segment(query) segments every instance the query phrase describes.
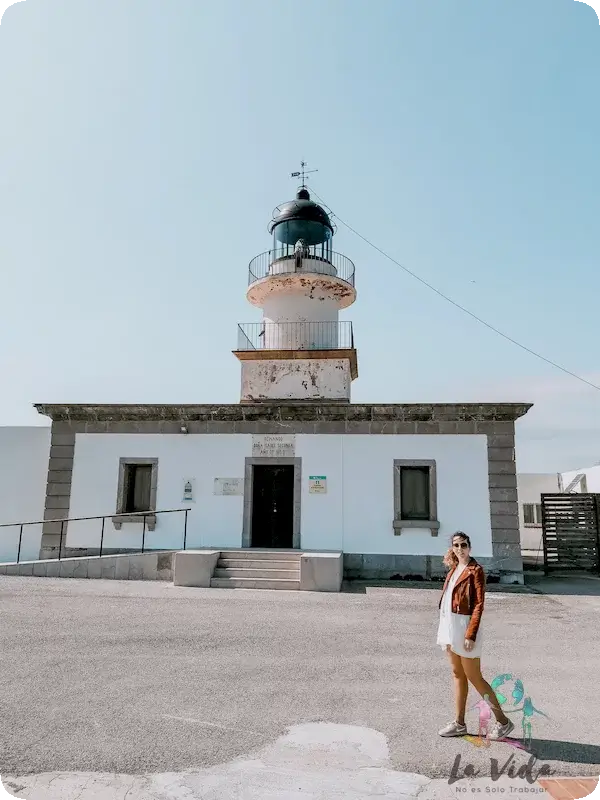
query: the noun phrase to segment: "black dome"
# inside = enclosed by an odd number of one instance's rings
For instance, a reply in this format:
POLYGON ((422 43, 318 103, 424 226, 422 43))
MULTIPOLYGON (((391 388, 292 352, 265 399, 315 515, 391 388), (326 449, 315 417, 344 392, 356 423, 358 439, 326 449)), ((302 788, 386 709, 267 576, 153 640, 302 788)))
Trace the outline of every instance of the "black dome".
POLYGON ((296 199, 282 204, 275 209, 273 213, 273 218, 269 226, 270 234, 276 226, 281 223, 287 221, 304 221, 317 222, 329 228, 333 234, 334 229, 328 215, 321 206, 310 199, 310 195, 307 189, 303 187, 297 192, 296 199))

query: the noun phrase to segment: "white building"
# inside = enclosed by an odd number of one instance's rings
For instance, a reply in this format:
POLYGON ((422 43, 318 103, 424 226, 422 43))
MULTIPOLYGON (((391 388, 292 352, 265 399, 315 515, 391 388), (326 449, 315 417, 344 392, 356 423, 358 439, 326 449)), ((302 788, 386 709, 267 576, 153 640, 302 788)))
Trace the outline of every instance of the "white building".
MULTIPOLYGON (((523 582, 514 444, 515 422, 529 410, 530 404, 351 404, 351 384, 358 371, 352 324, 338 315, 356 300, 354 264, 331 248, 334 230, 329 217, 302 186, 295 199, 277 208, 271 225, 273 248, 250 262, 248 300, 263 310, 263 322, 240 326, 236 356, 241 362, 241 399, 236 405, 36 405, 39 412, 52 420, 49 462, 39 433, 38 460, 32 473, 47 472, 46 486, 31 482, 30 504, 2 506, 2 522, 29 520, 44 506, 40 556, 56 557, 61 540, 67 554, 98 552, 101 537, 104 552, 139 548, 143 534, 146 548, 171 549, 188 548, 340 551, 346 578, 380 579, 406 575, 434 576, 443 574, 442 557, 455 530, 469 533, 475 557, 501 580, 523 582), (182 514, 159 511, 189 508, 185 530, 182 514), (105 520, 60 521, 65 519, 108 516, 105 520), (149 512, 142 525, 137 512, 149 512)), ((25 439, 7 455, 25 446, 25 439)))
POLYGON ((577 493, 600 493, 600 463, 593 466, 567 472, 561 474, 562 487, 561 491, 577 493))
POLYGON ((560 475, 556 473, 518 473, 517 480, 519 507, 519 514, 521 549, 524 556, 535 557, 543 564, 542 519, 542 503, 541 498, 542 494, 560 493, 560 475))

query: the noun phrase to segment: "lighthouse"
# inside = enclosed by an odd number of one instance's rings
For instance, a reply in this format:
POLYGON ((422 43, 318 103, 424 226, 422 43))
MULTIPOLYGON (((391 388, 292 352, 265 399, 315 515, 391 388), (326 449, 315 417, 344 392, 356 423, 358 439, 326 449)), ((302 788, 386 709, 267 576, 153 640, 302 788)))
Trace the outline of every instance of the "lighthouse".
POLYGON ((241 403, 290 401, 350 403, 351 383, 358 375, 356 351, 351 321, 339 320, 339 313, 356 301, 355 268, 351 260, 333 249, 334 225, 324 208, 313 201, 306 186, 302 184, 293 200, 283 203, 275 209, 268 230, 272 237, 271 249, 253 258, 249 263, 247 298, 252 305, 262 309, 262 322, 238 325, 238 344, 234 353, 241 362, 241 403))

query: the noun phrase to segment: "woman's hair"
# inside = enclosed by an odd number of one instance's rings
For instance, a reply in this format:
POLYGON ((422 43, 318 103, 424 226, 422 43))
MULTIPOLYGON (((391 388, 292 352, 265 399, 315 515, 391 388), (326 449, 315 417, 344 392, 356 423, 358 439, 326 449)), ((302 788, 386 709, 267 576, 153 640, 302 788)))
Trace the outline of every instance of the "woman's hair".
POLYGON ((460 537, 460 539, 465 541, 471 549, 471 542, 469 536, 461 531, 457 531, 450 537, 450 547, 443 559, 443 562, 446 567, 451 568, 455 567, 458 562, 458 559, 453 549, 452 544, 455 537, 460 537))

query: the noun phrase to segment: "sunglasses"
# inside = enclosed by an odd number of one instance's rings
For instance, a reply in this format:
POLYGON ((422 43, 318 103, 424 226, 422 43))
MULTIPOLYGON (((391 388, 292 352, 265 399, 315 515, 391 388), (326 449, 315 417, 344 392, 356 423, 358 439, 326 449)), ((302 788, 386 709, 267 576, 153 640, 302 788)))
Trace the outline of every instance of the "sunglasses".
POLYGON ((455 548, 461 548, 459 549, 465 548, 465 549, 469 547, 469 545, 465 542, 462 542, 458 543, 453 543, 452 547, 453 546, 455 548))

